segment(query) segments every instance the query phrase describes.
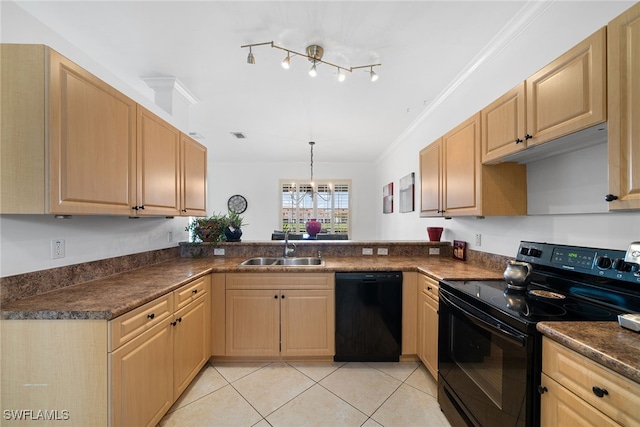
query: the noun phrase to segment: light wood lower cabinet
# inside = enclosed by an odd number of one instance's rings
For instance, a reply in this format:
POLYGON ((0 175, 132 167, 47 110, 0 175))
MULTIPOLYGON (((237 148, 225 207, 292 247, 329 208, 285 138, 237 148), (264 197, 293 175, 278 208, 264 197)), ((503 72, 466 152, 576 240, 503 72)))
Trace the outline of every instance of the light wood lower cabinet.
POLYGON ((418 273, 414 272, 403 272, 402 295, 402 341, 401 356, 406 356, 415 357, 418 352, 418 303, 416 296, 418 293, 418 273))
POLYGON ((128 313, 113 320, 112 325, 128 324, 127 318, 142 319, 156 324, 120 347, 113 350, 108 356, 110 371, 109 393, 110 397, 110 425, 115 427, 120 426, 155 426, 208 360, 210 353, 210 276, 204 276, 159 299, 168 303, 159 304, 157 300, 147 304, 136 311, 128 313), (171 315, 158 322, 156 318, 157 308, 163 308, 169 304, 171 315))
POLYGON ((418 316, 418 356, 433 377, 437 380, 438 364, 438 293, 439 287, 437 281, 420 273, 418 291, 419 295, 418 299, 419 303, 418 316))
POLYGON ((111 417, 110 426, 153 426, 157 424, 173 403, 174 395, 173 388, 174 344, 174 328, 172 319, 165 320, 115 351, 109 355, 110 375, 111 417))
POLYGON ((228 273, 226 279, 226 356, 293 357, 333 356, 335 352, 335 340, 334 335, 335 325, 334 274, 294 274, 228 273))
POLYGON ((541 412, 541 426, 546 427, 570 425, 601 426, 640 425, 640 385, 577 353, 543 336, 543 350, 541 412))

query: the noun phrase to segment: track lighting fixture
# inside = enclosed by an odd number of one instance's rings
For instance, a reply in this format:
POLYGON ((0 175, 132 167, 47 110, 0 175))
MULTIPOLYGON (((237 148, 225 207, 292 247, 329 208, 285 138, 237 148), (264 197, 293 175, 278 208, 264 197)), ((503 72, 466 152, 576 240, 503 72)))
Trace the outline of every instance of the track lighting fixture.
POLYGON ((306 48, 306 53, 301 53, 275 45, 273 41, 270 42, 251 44, 241 46, 241 48, 250 48, 247 64, 255 64, 255 59, 252 51, 252 47, 265 45, 269 45, 273 48, 283 50, 287 52, 287 56, 282 63, 282 68, 289 69, 291 64, 291 56, 299 56, 307 58, 313 64, 308 74, 314 78, 317 74, 317 65, 322 64, 337 68, 338 71, 337 76, 339 82, 343 82, 346 78, 345 72, 351 73, 354 69, 369 68, 370 78, 372 82, 377 80, 379 76, 373 71, 373 67, 381 66, 381 63, 350 67, 344 67, 322 60, 324 49, 318 45, 311 45, 306 48))

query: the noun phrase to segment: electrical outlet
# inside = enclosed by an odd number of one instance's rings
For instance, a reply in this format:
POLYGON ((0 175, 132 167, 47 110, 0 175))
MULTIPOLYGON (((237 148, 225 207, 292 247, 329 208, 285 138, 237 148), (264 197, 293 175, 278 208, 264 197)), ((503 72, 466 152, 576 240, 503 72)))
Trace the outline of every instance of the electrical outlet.
POLYGON ((51 240, 50 243, 50 259, 55 259, 64 258, 65 256, 65 240, 61 239, 57 239, 55 240, 51 240))
POLYGON ((362 251, 362 255, 373 255, 373 249, 371 248, 363 248, 362 251))
POLYGON ((377 255, 388 255, 388 248, 377 248, 377 255))
POLYGON ((214 256, 224 256, 225 254, 225 249, 223 248, 214 248, 214 256))
POLYGON ((429 248, 429 255, 439 255, 440 253, 440 248, 429 248))
POLYGON ((478 247, 480 247, 482 242, 481 239, 481 235, 480 233, 476 233, 475 236, 475 245, 478 247))
POLYGON ((167 242, 173 242, 173 235, 172 231, 168 231, 170 232, 167 232, 167 242))

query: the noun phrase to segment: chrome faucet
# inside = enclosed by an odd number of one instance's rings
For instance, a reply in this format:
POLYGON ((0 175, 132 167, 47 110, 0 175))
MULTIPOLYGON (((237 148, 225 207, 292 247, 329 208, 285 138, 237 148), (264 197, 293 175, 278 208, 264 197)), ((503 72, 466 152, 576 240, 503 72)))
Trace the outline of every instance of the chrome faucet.
POLYGON ((284 250, 283 256, 285 257, 289 257, 289 256, 294 254, 296 245, 295 246, 295 242, 290 244, 294 247, 289 247, 289 242, 288 240, 289 230, 285 231, 284 250))

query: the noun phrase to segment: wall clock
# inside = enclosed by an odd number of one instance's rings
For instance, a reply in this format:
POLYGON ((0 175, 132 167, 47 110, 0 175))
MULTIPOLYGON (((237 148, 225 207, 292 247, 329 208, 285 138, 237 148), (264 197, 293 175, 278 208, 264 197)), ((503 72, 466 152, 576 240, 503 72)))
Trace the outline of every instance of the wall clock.
POLYGON ((239 214, 240 214, 246 211, 248 205, 245 197, 241 195, 232 195, 228 200, 228 209, 239 214))

